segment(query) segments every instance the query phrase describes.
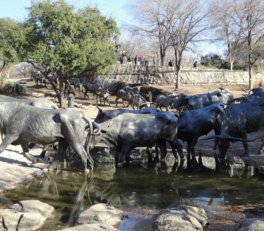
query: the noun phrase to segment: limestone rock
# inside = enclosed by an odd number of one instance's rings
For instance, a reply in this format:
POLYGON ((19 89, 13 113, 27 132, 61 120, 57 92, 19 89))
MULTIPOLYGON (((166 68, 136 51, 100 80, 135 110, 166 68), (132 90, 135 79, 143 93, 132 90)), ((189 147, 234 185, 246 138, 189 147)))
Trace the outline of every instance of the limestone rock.
POLYGON ((105 225, 97 224, 82 224, 84 225, 80 225, 64 229, 60 230, 63 231, 90 231, 88 230, 97 231, 118 231, 118 229, 114 228, 115 227, 105 225))
POLYGON ((48 218, 52 217, 54 209, 53 207, 47 204, 41 202, 37 200, 24 200, 26 201, 21 201, 17 204, 15 204, 6 209, 0 209, 0 219, 3 221, 1 225, 3 229, 7 228, 9 230, 13 230, 26 231, 39 229, 45 222, 48 218))
POLYGON ((94 205, 82 212, 79 216, 78 223, 81 224, 88 224, 97 223, 102 224, 108 226, 114 226, 118 225, 121 221, 123 212, 121 210, 117 209, 112 206, 106 204, 100 203, 94 205))
POLYGON ((264 229, 264 219, 262 218, 249 218, 251 219, 247 219, 239 226, 242 227, 237 230, 239 231, 263 231, 264 229))
POLYGON ((171 210, 160 215, 154 222, 153 227, 154 231, 187 231, 204 230, 208 223, 208 219, 204 209, 190 206, 183 206, 178 210, 171 210))

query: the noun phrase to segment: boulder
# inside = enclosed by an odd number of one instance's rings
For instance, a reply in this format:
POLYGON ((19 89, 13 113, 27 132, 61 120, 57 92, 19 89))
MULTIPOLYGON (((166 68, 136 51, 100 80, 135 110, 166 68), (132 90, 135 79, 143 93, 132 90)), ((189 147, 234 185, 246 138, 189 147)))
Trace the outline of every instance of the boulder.
POLYGON ((51 206, 37 200, 24 200, 7 208, 1 209, 0 210, 0 218, 2 221, 1 225, 4 231, 5 230, 16 230, 23 231, 36 230, 42 227, 42 226, 48 218, 52 217, 53 216, 54 208, 51 206))
POLYGON ((187 231, 204 230, 204 229, 208 224, 208 219, 204 209, 196 207, 188 206, 183 206, 178 209, 174 209, 167 212, 163 213, 157 217, 153 224, 153 230, 156 231, 187 231))
POLYGON ((240 226, 241 227, 237 230, 240 231, 263 231, 264 229, 264 219, 262 218, 247 218, 249 219, 245 219, 240 226))
POLYGON ((122 217, 123 212, 120 210, 109 205, 103 203, 99 203, 94 205, 82 212, 79 216, 78 220, 78 224, 100 224, 108 226, 115 226, 121 223, 122 217))
POLYGON ((80 225, 68 228, 63 229, 60 231, 90 231, 88 230, 95 231, 117 231, 119 230, 115 228, 110 226, 99 224, 82 224, 84 225, 80 225))

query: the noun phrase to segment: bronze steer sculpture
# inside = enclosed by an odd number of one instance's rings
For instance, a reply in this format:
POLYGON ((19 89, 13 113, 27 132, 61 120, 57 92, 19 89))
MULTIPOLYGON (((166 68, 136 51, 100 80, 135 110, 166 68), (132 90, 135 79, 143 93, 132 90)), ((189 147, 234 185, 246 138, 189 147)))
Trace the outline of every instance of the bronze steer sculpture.
POLYGON ((8 96, 4 95, 0 95, 0 102, 18 102, 22 104, 28 105, 40 108, 53 109, 58 109, 58 106, 54 103, 50 101, 46 100, 38 99, 29 98, 31 99, 24 99, 13 97, 8 96))
POLYGON ((87 167, 87 159, 88 159, 91 170, 93 169, 93 160, 88 151, 92 135, 99 132, 99 126, 85 117, 83 113, 78 111, 61 109, 44 109, 32 107, 15 102, 1 102, 0 107, 0 127, 5 136, 0 146, 0 153, 4 151, 10 144, 18 145, 22 146, 24 156, 30 160, 35 161, 34 157, 30 156, 28 153, 28 143, 33 143, 45 145, 59 141, 59 151, 57 159, 62 160, 64 148, 68 146, 65 143, 69 144, 79 156, 80 156, 86 171, 87 167), (88 126, 89 130, 89 134, 86 139, 87 151, 84 149, 85 137, 85 131, 88 126), (93 133, 93 126, 97 129, 95 133, 93 133))
MULTIPOLYGON (((146 114, 136 113, 123 113, 120 111, 121 114, 115 113, 113 111, 113 118, 107 120, 101 123, 101 135, 95 139, 95 144, 102 142, 106 144, 110 147, 114 147, 119 153, 116 157, 116 165, 118 162, 122 163, 129 160, 129 154, 132 149, 138 147, 149 147, 155 144, 160 142, 164 145, 167 143, 161 141, 174 141, 177 133, 177 118, 173 115, 168 113, 154 112, 149 111, 148 113, 145 109, 146 114)), ((162 151, 166 151, 166 147, 162 146, 164 150, 162 151)), ((101 121, 105 120, 102 117, 101 121)), ((161 155, 165 156, 166 154, 161 155)))
POLYGON ((264 97, 260 97, 252 101, 247 101, 235 104, 228 105, 224 112, 223 122, 221 127, 220 134, 218 135, 208 137, 207 139, 215 139, 219 140, 218 145, 220 163, 225 163, 226 154, 230 146, 230 142, 242 141, 244 148, 244 156, 249 156, 248 149, 248 141, 255 141, 253 140, 247 140, 247 133, 256 132, 264 126, 264 97))
POLYGON ((183 107, 190 109, 197 109, 205 107, 210 105, 214 103, 220 103, 224 105, 229 105, 233 100, 233 95, 229 90, 221 88, 220 88, 215 91, 207 93, 202 94, 190 95, 180 94, 176 96, 175 97, 172 101, 171 106, 172 107, 176 109, 183 107))

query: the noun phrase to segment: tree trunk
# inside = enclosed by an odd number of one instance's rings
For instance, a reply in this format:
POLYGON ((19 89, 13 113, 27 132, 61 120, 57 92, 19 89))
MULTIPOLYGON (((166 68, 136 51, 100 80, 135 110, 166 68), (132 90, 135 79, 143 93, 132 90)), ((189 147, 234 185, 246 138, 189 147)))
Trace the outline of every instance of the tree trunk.
POLYGON ((233 65, 234 61, 230 61, 230 71, 233 71, 233 65))
POLYGON ((160 56, 161 66, 164 66, 165 56, 165 52, 163 50, 162 46, 160 46, 160 56))
POLYGON ((232 60, 231 45, 229 42, 228 47, 228 60, 230 65, 230 69, 232 72, 233 68, 233 62, 235 61, 232 60))
MULTIPOLYGON (((249 90, 253 88, 253 81, 254 83, 253 79, 252 66, 250 61, 248 66, 249 80, 249 90)), ((249 60, 251 57, 250 56, 252 55, 249 55, 249 60)))
POLYGON ((180 88, 180 68, 176 67, 175 71, 176 73, 176 83, 175 88, 178 89, 180 88))
POLYGON ((251 58, 252 50, 252 37, 251 28, 252 20, 252 16, 250 13, 247 18, 248 22, 248 35, 247 39, 248 45, 248 65, 249 81, 249 89, 252 89, 253 88, 252 71, 252 64, 251 60, 252 56, 251 58))
POLYGON ((0 71, 0 77, 2 77, 3 72, 6 65, 6 62, 4 60, 1 68, 0 71))
POLYGON ((179 51, 178 52, 177 48, 174 49, 175 62, 175 66, 176 82, 175 87, 176 89, 180 88, 180 79, 181 63, 181 59, 179 51))
POLYGON ((59 107, 62 108, 60 107, 65 107, 66 103, 65 104, 64 91, 64 82, 62 77, 60 77, 58 78, 59 84, 59 88, 56 95, 57 95, 57 96, 59 103, 59 107))

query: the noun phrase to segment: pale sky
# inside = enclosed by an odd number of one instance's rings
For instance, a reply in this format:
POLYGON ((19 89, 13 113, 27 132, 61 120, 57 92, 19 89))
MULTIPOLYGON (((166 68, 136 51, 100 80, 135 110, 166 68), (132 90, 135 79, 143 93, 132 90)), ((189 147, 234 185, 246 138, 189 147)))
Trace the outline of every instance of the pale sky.
MULTIPOLYGON (((119 27, 126 23, 130 23, 128 22, 133 19, 128 9, 129 7, 128 5, 131 0, 66 0, 69 4, 73 5, 77 8, 81 8, 85 6, 90 6, 97 7, 101 11, 103 15, 113 17, 117 22, 119 27)), ((31 5, 31 0, 0 0, 0 16, 1 18, 5 17, 9 17, 19 21, 23 21, 27 16, 28 12, 26 8, 31 5)))
MULTIPOLYGON (((75 6, 75 8, 81 8, 87 6, 97 7, 101 12, 104 15, 109 17, 110 16, 115 19, 122 34, 122 27, 126 24, 131 24, 133 17, 129 8, 129 3, 133 2, 133 0, 65 0, 70 4, 75 6)), ((20 21, 24 21, 27 17, 28 11, 29 10, 25 9, 31 5, 31 0, 0 0, 0 18, 9 17, 15 20, 20 21)), ((209 52, 218 53, 222 56, 222 48, 215 44, 205 43, 203 44, 199 44, 197 52, 199 55, 204 54, 208 54, 209 52)))

